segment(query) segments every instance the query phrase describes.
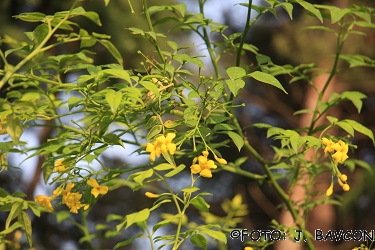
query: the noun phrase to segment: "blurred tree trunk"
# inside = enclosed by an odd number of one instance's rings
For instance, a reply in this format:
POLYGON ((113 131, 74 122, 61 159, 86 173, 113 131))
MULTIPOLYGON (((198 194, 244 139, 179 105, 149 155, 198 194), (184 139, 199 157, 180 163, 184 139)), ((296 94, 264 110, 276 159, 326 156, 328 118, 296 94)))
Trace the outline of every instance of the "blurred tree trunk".
MULTIPOLYGON (((307 227, 314 236, 315 229, 320 229, 326 232, 330 229, 334 229, 334 222, 335 218, 333 205, 329 204, 324 204, 316 207, 311 211, 308 218, 309 218, 307 227)), ((300 177, 293 189, 290 197, 293 202, 297 204, 305 201, 306 191, 305 185, 306 186, 309 180, 309 177, 306 171, 301 170, 299 176, 300 177)), ((305 95, 305 101, 303 105, 303 109, 310 109, 314 110, 318 99, 318 95, 313 88, 309 87, 305 95)), ((315 180, 314 190, 309 190, 309 192, 322 191, 324 196, 325 190, 329 187, 330 179, 325 173, 315 180)), ((296 250, 303 249, 302 245, 293 241, 286 240, 277 242, 276 249, 281 249, 296 250)), ((283 224, 289 227, 294 225, 294 221, 289 211, 285 209, 280 214, 279 223, 283 224)), ((329 76, 328 74, 326 75, 322 75, 314 79, 313 81, 318 90, 322 90, 329 76)), ((307 113, 300 116, 299 127, 309 127, 312 117, 312 113, 307 113)), ((330 249, 333 247, 331 241, 316 241, 314 243, 317 249, 330 249)), ((327 100, 332 93, 335 85, 336 85, 336 78, 333 78, 324 95, 323 100, 327 100)), ((314 149, 306 152, 305 157, 308 160, 312 160, 316 157, 314 149)), ((325 119, 325 115, 317 121, 316 126, 320 126, 325 119)), ((330 65, 323 65, 327 63, 320 63, 320 65, 326 68, 330 65)), ((320 196, 316 196, 315 199, 323 198, 320 196)), ((299 216, 303 216, 301 212, 299 216)))

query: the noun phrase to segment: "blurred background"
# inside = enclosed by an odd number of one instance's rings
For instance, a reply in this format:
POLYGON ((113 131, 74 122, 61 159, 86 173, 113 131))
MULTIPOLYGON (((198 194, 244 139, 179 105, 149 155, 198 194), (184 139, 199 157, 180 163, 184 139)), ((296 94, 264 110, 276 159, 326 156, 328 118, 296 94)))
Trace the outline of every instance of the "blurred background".
MULTIPOLYGON (((284 10, 279 9, 278 20, 271 14, 263 15, 251 30, 246 42, 254 45, 259 48, 259 53, 269 56, 275 64, 281 65, 288 64, 314 63, 321 67, 331 67, 336 40, 332 33, 316 30, 302 30, 306 25, 318 25, 317 19, 302 14, 302 8, 295 5, 292 22, 284 10)), ((278 145, 272 140, 266 138, 266 131, 249 127, 251 124, 260 122, 283 128, 298 128, 309 122, 309 118, 303 115, 291 116, 295 111, 310 106, 316 99, 307 83, 300 81, 289 85, 290 76, 282 76, 278 78, 290 95, 286 95, 276 88, 249 81, 235 101, 247 106, 236 109, 236 113, 250 143, 267 159, 271 160, 273 155, 270 145, 278 145)), ((267 182, 262 183, 227 172, 216 172, 211 179, 205 179, 197 184, 203 190, 215 194, 206 201, 211 205, 210 212, 218 216, 226 216, 220 205, 224 199, 231 199, 237 194, 241 194, 244 203, 248 205, 249 213, 238 226, 249 230, 260 229, 270 229, 270 221, 281 217, 279 206, 281 200, 267 182)), ((108 6, 104 8, 104 1, 94 0, 81 2, 86 11, 95 11, 101 16, 102 28, 83 18, 78 21, 82 27, 90 32, 104 33, 111 36, 111 41, 122 54, 125 68, 141 69, 140 62, 145 60, 136 52, 140 50, 146 55, 155 55, 153 48, 145 39, 132 36, 126 27, 147 28, 140 1, 131 1, 135 12, 132 15, 128 2, 124 0, 112 0, 108 6)), ((351 190, 342 195, 342 206, 329 205, 308 217, 309 229, 316 230, 322 218, 329 229, 343 230, 356 229, 370 230, 375 229, 375 185, 373 173, 363 169, 357 169, 351 173, 344 166, 342 172, 349 176, 351 190)), ((334 80, 327 94, 351 90, 360 91, 367 95, 360 115, 351 102, 343 102, 327 113, 341 119, 349 118, 357 121, 375 131, 375 69, 362 67, 340 72, 334 80)), ((52 15, 58 11, 68 10, 73 2, 72 0, 59 1, 55 0, 0 0, 0 36, 8 35, 18 40, 26 40, 25 31, 31 31, 36 27, 37 23, 26 23, 11 17, 24 12, 40 12, 52 15)), ((40 218, 32 217, 33 232, 35 249, 86 249, 87 245, 79 243, 82 233, 73 225, 66 221, 58 223, 53 215, 44 212, 40 218)), ((144 189, 134 192, 128 187, 122 187, 103 196, 89 214, 89 226, 93 232, 96 224, 105 223, 107 214, 125 215, 151 206, 153 201, 143 195, 144 189)), ((34 199, 35 195, 44 193, 50 195, 54 187, 45 186, 38 170, 39 159, 36 157, 23 163, 18 167, 0 173, 0 186, 10 193, 17 191, 26 193, 29 199, 34 199)), ((237 1, 227 0, 206 0, 206 17, 229 26, 226 35, 242 31, 246 18, 246 8, 236 5, 237 1)), ((343 49, 343 53, 362 54, 375 59, 375 30, 365 29, 367 36, 350 36, 343 49)), ((135 149, 128 146, 126 152, 114 146, 103 154, 102 159, 107 167, 116 167, 123 164, 145 163, 149 158, 129 154, 135 149)), ((168 32, 169 37, 181 46, 195 44, 191 49, 193 54, 205 54, 203 43, 194 35, 188 32, 182 33, 168 24, 164 26, 156 26, 157 31, 168 32)), ((355 138, 350 138, 353 144, 358 145, 358 149, 349 153, 349 157, 364 160, 373 168, 375 163, 375 149, 371 141, 366 137, 356 133, 355 138)), ((135 227, 117 233, 115 227, 116 223, 110 224, 113 229, 99 231, 102 237, 107 233, 114 236, 106 240, 94 239, 94 244, 97 249, 111 249, 118 242, 129 238, 139 232, 135 227)), ((261 167, 250 155, 241 154, 234 146, 222 152, 224 158, 230 162, 244 156, 248 156, 248 160, 242 165, 242 169, 259 174, 263 174, 261 167)), ((375 2, 371 0, 331 0, 329 1, 308 1, 315 4, 329 4, 344 8, 354 4, 375 7, 375 2)), ((105 48, 98 44, 89 49, 97 52, 93 56, 95 65, 113 63, 114 59, 105 48)), ((35 146, 52 135, 38 130, 25 131, 21 139, 35 146)), ((362 242, 316 242, 318 249, 351 249, 362 242)), ((163 0, 162 5, 186 3, 188 12, 198 13, 198 0, 163 0)), ((190 175, 187 170, 172 182, 171 186, 176 189, 189 185, 190 175)), ((79 44, 71 44, 49 53, 73 53, 79 50, 79 44)), ((221 61, 222 70, 234 64, 236 55, 228 53, 221 61)), ((26 156, 9 154, 9 165, 17 167, 26 156)), ((228 249, 240 249, 244 246, 240 241, 228 239, 228 249)), ((321 182, 324 190, 328 188, 331 176, 327 173, 322 175, 321 182)), ((242 59, 249 65, 257 63, 254 54, 249 53, 242 59)), ((142 241, 137 240, 130 245, 120 249, 142 249, 142 241)), ((0 212, 0 231, 5 223, 8 214, 0 212)), ((198 211, 191 209, 189 218, 200 219, 198 211)), ((290 182, 285 177, 279 181, 286 188, 290 182)), ((157 0, 148 0, 149 6, 162 4, 157 0)), ((162 12, 153 15, 154 21, 164 16, 162 12)), ((213 75, 212 69, 206 67, 204 75, 213 75)), ((324 78, 317 78, 315 83, 318 87, 324 80, 324 78)), ((339 136, 346 135, 340 130, 331 132, 339 136)), ((150 221, 157 222, 161 219, 156 215, 150 221)), ((190 245, 183 245, 180 249, 192 249, 190 245)), ((219 36, 213 34, 211 39, 220 40, 219 36)), ((174 213, 167 206, 164 212, 174 213)), ((5 96, 7 90, 3 89, 0 96, 5 96)), ((339 195, 342 191, 338 188, 334 192, 339 195)), ((257 5, 265 3, 258 1, 253 1, 257 5)), ((7 47, 3 44, 0 48, 4 51, 7 47)), ((158 233, 166 233, 167 227, 158 233)), ((329 27, 336 28, 327 21, 329 27)), ((273 245, 266 249, 276 249, 273 245)), ((65 210, 62 206, 56 210, 65 210)), ((186 162, 187 167, 192 163, 186 162)))

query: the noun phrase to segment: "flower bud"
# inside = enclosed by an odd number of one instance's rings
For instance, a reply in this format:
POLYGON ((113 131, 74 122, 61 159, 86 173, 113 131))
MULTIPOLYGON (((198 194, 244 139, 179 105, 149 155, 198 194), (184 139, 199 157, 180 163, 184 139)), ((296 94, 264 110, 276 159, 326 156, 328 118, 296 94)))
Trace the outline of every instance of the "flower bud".
POLYGON ((344 184, 342 187, 342 189, 346 192, 350 190, 350 186, 348 184, 344 184))
POLYGON ((332 195, 333 191, 333 184, 332 182, 329 188, 328 188, 326 192, 326 196, 328 196, 328 197, 332 195))
POLYGON ((339 175, 340 180, 344 183, 346 182, 348 178, 347 175, 343 174, 339 175))
POLYGON ((150 192, 146 192, 145 195, 146 196, 149 198, 157 198, 160 196, 158 195, 150 192))

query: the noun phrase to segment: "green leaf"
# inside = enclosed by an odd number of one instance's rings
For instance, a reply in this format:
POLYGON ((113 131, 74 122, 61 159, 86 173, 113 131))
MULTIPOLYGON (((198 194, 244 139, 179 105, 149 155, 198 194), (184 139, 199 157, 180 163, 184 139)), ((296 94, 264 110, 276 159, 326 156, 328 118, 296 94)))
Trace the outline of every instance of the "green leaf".
POLYGON ((330 121, 329 122, 332 124, 334 124, 339 120, 336 118, 331 116, 327 116, 326 119, 330 121))
MULTIPOLYGON (((104 141, 110 145, 119 145, 123 147, 124 149, 125 147, 121 139, 118 135, 112 133, 108 133, 110 134, 107 134, 103 137, 104 141)), ((97 158, 96 157, 95 155, 93 159, 97 158)))
POLYGON ((137 238, 141 238, 143 235, 143 233, 138 233, 138 234, 124 241, 120 242, 115 245, 113 249, 116 249, 123 246, 127 245, 133 241, 133 240, 137 238))
POLYGON ((187 167, 183 164, 180 164, 178 167, 164 175, 167 178, 169 178, 176 175, 185 169, 187 167))
POLYGON ((15 15, 14 17, 27 22, 40 22, 47 16, 43 13, 37 12, 25 12, 27 13, 22 13, 18 15, 15 15))
POLYGON ((293 113, 293 115, 297 115, 307 113, 312 113, 315 111, 311 109, 302 109, 300 110, 299 110, 293 113))
POLYGON ((169 223, 181 217, 180 215, 176 215, 174 216, 173 216, 157 223, 154 225, 153 230, 154 232, 160 228, 169 224, 171 224, 169 223))
POLYGON ((161 95, 160 94, 159 90, 155 83, 147 81, 140 81, 139 83, 148 90, 152 92, 155 96, 155 98, 157 98, 161 95))
MULTIPOLYGON (((80 48, 91 47, 96 44, 97 40, 96 38, 90 36, 88 32, 86 30, 82 29, 80 29, 79 35, 81 39, 80 44, 80 48)), ((74 66, 73 64, 71 67, 74 66)))
POLYGON ((8 215, 5 225, 5 229, 8 229, 11 221, 18 216, 22 209, 23 202, 14 202, 12 205, 11 209, 8 215))
POLYGON ((234 80, 230 79, 225 81, 229 89, 234 96, 238 96, 237 95, 240 89, 241 89, 245 86, 245 82, 241 79, 238 79, 234 80))
POLYGON ((211 237, 222 242, 226 244, 227 243, 227 239, 225 234, 219 231, 212 230, 207 228, 201 228, 201 232, 206 234, 211 237))
POLYGON ((111 89, 109 89, 106 94, 106 100, 110 107, 113 114, 116 114, 118 108, 121 102, 122 98, 122 93, 119 91, 117 91, 117 92, 111 89))
POLYGON ((344 121, 340 121, 335 124, 337 125, 343 129, 349 134, 352 136, 354 136, 354 130, 352 126, 348 123, 344 121))
POLYGON ((93 22, 99 26, 102 26, 102 24, 100 20, 99 16, 96 12, 88 11, 90 12, 86 12, 82 15, 89 19, 93 22))
POLYGON ((207 203, 202 197, 198 196, 198 197, 193 198, 190 202, 194 207, 203 212, 208 212, 210 207, 209 203, 208 205, 207 203))
POLYGON ((42 43, 48 34, 49 32, 48 25, 46 24, 41 24, 37 26, 34 31, 35 45, 37 46, 42 43))
POLYGON ((120 53, 117 49, 110 41, 106 40, 103 40, 101 39, 97 41, 100 42, 103 46, 107 48, 107 50, 111 53, 121 66, 123 66, 123 61, 122 57, 120 53))
POLYGON ((280 89, 285 93, 288 94, 279 81, 273 76, 267 73, 265 73, 260 71, 256 71, 248 75, 251 77, 252 77, 257 80, 261 82, 263 82, 271 85, 280 89))
POLYGON ((293 9, 293 5, 290 3, 281 3, 282 8, 287 12, 291 20, 293 20, 293 13, 292 15, 293 9))
POLYGON ((207 124, 216 124, 221 123, 229 119, 228 117, 224 116, 210 116, 206 121, 207 124))
POLYGON ((362 106, 363 103, 362 100, 363 99, 367 98, 367 96, 360 92, 356 91, 346 91, 341 94, 341 98, 345 98, 351 101, 353 104, 357 109, 358 113, 360 113, 362 106))
POLYGON ((14 114, 8 116, 7 129, 6 127, 7 132, 10 136, 12 139, 12 140, 15 145, 18 145, 20 137, 21 137, 22 133, 23 133, 21 124, 20 123, 20 119, 14 114))
POLYGON ((150 214, 150 210, 147 208, 138 212, 127 215, 126 216, 126 225, 125 229, 129 228, 129 227, 135 223, 142 222, 147 220, 150 214))
POLYGON ((170 45, 168 46, 172 48, 172 50, 177 51, 178 49, 178 44, 176 42, 172 41, 167 41, 167 44, 170 45))
POLYGON ((229 131, 227 133, 228 135, 233 141, 237 147, 239 151, 240 151, 244 144, 244 141, 242 137, 236 133, 229 131))
POLYGON ((192 193, 197 191, 201 189, 197 187, 192 186, 194 187, 190 187, 184 188, 180 191, 187 193, 192 193))
POLYGON ((283 134, 289 137, 290 143, 295 154, 298 154, 298 151, 302 144, 301 138, 299 134, 296 132, 292 130, 285 130, 283 134))
POLYGON ((128 71, 121 69, 106 69, 102 71, 104 74, 108 74, 114 76, 115 76, 128 82, 129 83, 131 83, 131 79, 129 74, 128 71))
POLYGON ((208 240, 207 242, 207 240, 203 235, 199 234, 194 234, 190 239, 190 241, 192 244, 197 246, 201 248, 202 249, 207 249, 208 240))
POLYGON ((18 222, 21 224, 22 228, 22 229, 29 244, 30 248, 32 247, 32 227, 30 218, 27 214, 26 212, 22 211, 18 216, 18 222))
POLYGON ((3 235, 4 236, 8 234, 13 232, 16 229, 22 226, 21 225, 19 222, 16 222, 14 223, 8 228, 0 232, 0 235, 3 235))
POLYGON ((83 99, 75 96, 71 96, 68 100, 68 105, 69 111, 73 110, 71 109, 78 106, 82 104, 81 101, 82 103, 83 99))
POLYGON ((152 127, 146 137, 147 142, 148 141, 155 137, 157 135, 162 131, 163 127, 162 125, 154 125, 156 126, 152 127))
POLYGON ((57 211, 56 218, 58 224, 59 224, 63 221, 69 218, 71 214, 70 213, 69 211, 59 211, 58 213, 57 211))
POLYGON ((230 79, 238 79, 243 77, 246 75, 246 71, 243 68, 239 67, 231 67, 226 70, 226 71, 230 79))
POLYGON ((221 123, 222 124, 216 124, 214 127, 213 131, 218 131, 222 130, 226 131, 235 130, 237 129, 234 125, 221 123))
POLYGON ((322 24, 323 22, 323 18, 320 11, 311 4, 303 0, 296 0, 296 2, 300 4, 303 8, 315 15, 321 22, 322 24))
POLYGON ((159 171, 174 169, 174 166, 168 163, 162 163, 152 169, 159 171))
POLYGON ((372 131, 366 127, 356 121, 350 119, 346 119, 342 121, 349 123, 357 132, 358 132, 363 134, 367 136, 372 140, 374 145, 375 145, 375 141, 374 136, 372 131))
POLYGON ((150 178, 153 174, 153 169, 150 169, 146 171, 141 171, 137 173, 137 175, 133 180, 140 185, 143 186, 143 183, 146 178, 150 178))
POLYGON ((3 198, 11 194, 9 194, 9 193, 2 188, 0 186, 0 198, 3 198))
POLYGON ((341 20, 346 14, 350 13, 350 10, 345 8, 346 9, 341 9, 337 7, 333 6, 330 6, 329 10, 331 14, 331 22, 334 23, 335 23, 341 20))

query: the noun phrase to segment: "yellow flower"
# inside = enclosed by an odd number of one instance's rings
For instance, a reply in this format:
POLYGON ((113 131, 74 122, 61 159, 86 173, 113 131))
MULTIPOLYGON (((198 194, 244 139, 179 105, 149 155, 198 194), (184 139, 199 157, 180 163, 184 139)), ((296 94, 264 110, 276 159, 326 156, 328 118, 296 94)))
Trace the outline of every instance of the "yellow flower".
POLYGON ((337 144, 336 142, 332 147, 336 150, 336 153, 333 154, 332 157, 337 165, 339 163, 343 164, 344 162, 348 157, 347 155, 348 151, 348 144, 344 143, 343 141, 339 140, 337 144))
POLYGON ((68 193, 65 198, 65 203, 68 208, 70 208, 70 212, 74 213, 78 213, 78 210, 83 206, 80 202, 80 200, 82 196, 83 195, 75 192, 72 193, 68 193))
POLYGON ((246 250, 253 250, 253 248, 249 246, 247 246, 243 249, 246 250))
POLYGON ((176 133, 168 133, 167 136, 161 135, 159 135, 156 139, 154 144, 148 143, 147 142, 146 148, 146 152, 150 152, 150 160, 154 162, 156 157, 160 157, 161 154, 164 154, 168 152, 172 155, 175 153, 176 149, 176 144, 172 143, 172 140, 176 137, 176 133))
POLYGON ((146 192, 145 195, 146 197, 151 198, 157 198, 160 196, 158 195, 150 192, 146 192))
POLYGON ((74 183, 67 183, 65 190, 64 190, 61 192, 63 196, 62 199, 62 203, 65 204, 66 204, 66 200, 68 193, 69 195, 71 190, 74 186, 74 183))
POLYGON ((212 176, 211 169, 216 169, 217 167, 214 162, 215 161, 209 160, 207 159, 209 152, 207 151, 203 151, 202 154, 202 156, 197 157, 199 158, 194 158, 193 161, 191 168, 191 172, 194 174, 198 174, 198 173, 202 176, 207 178, 211 178, 212 176))
POLYGON ((61 158, 59 161, 58 159, 55 163, 54 172, 59 172, 61 173, 66 171, 68 169, 64 166, 66 165, 63 165, 63 161, 61 158))
POLYGON ((37 197, 36 195, 35 202, 36 202, 41 206, 47 208, 48 211, 51 212, 53 211, 53 207, 51 203, 51 202, 53 198, 51 197, 46 196, 42 195, 38 195, 37 197))
POLYGON ((94 188, 91 190, 91 194, 93 194, 96 199, 99 194, 106 194, 108 191, 108 187, 106 186, 100 186, 94 178, 90 178, 87 182, 88 185, 94 188))
POLYGON ((333 146, 334 146, 335 143, 333 141, 326 138, 322 138, 322 145, 323 143, 326 147, 324 149, 324 153, 331 152, 335 151, 334 150, 333 146))
POLYGON ((329 152, 331 153, 335 151, 337 151, 333 154, 332 154, 332 158, 336 164, 340 163, 343 164, 344 162, 348 157, 347 152, 348 154, 348 144, 347 144, 340 140, 336 143, 326 138, 323 138, 322 140, 322 144, 326 145, 324 149, 325 154, 326 153, 329 152))

